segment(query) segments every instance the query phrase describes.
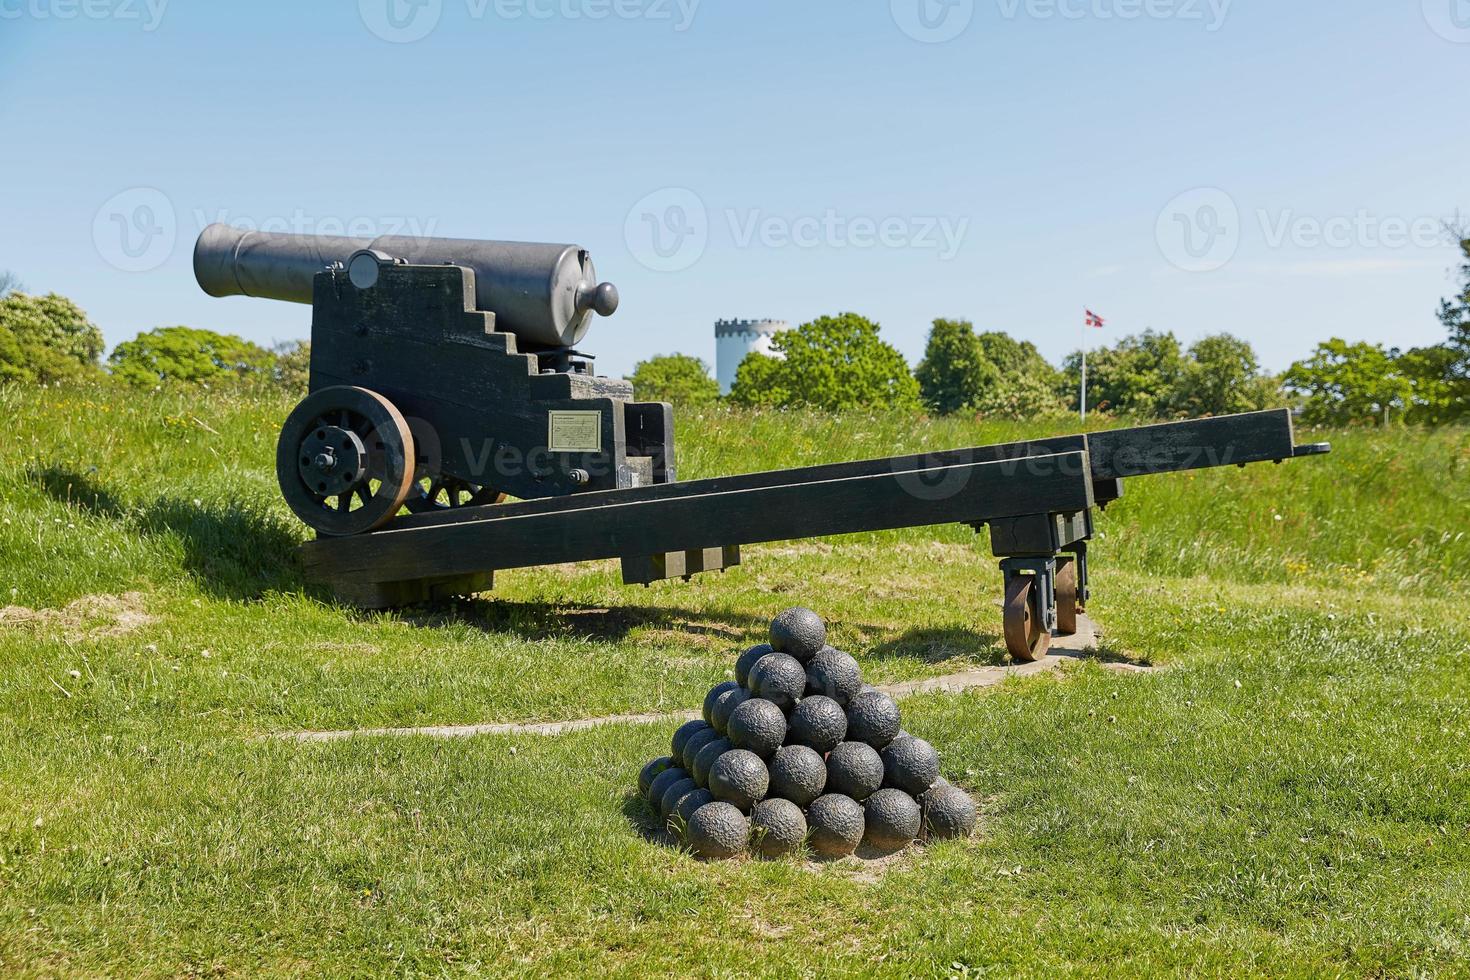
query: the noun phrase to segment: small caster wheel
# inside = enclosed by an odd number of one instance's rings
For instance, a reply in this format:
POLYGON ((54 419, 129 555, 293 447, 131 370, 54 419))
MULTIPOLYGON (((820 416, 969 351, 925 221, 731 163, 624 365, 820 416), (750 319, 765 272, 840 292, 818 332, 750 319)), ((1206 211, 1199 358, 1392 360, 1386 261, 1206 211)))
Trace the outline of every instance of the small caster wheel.
POLYGON ((1043 619, 1037 607, 1036 591, 1033 578, 1028 575, 1015 575, 1007 581, 1004 611, 1004 635, 1008 651, 1017 663, 1037 662, 1047 656, 1052 634, 1043 628, 1043 619))
POLYGON ((1055 583, 1055 591, 1057 614, 1057 625, 1056 634, 1061 635, 1074 635, 1077 630, 1077 614, 1082 608, 1078 598, 1077 568, 1075 560, 1058 561, 1055 583))

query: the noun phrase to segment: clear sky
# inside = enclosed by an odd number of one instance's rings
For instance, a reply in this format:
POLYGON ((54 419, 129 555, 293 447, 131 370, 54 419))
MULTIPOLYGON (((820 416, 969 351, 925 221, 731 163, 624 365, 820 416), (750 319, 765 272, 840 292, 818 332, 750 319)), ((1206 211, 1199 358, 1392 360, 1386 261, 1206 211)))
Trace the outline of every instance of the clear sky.
POLYGON ((179 323, 230 331, 265 342, 306 336, 310 310, 264 300, 206 298, 193 282, 189 252, 201 227, 213 220, 324 232, 343 230, 572 242, 591 248, 601 276, 620 286, 624 308, 583 343, 606 373, 622 373, 647 355, 678 350, 713 360, 715 319, 762 315, 798 321, 847 309, 867 314, 915 362, 934 316, 956 316, 1033 341, 1054 361, 1077 346, 1084 306, 1109 318, 1095 343, 1150 326, 1190 338, 1225 329, 1252 340, 1267 367, 1280 369, 1332 334, 1405 346, 1442 340, 1434 313, 1456 255, 1435 231, 1437 220, 1470 207, 1470 0, 359 0, 0 0, 0 260, 34 292, 56 290, 79 301, 114 344, 143 329, 179 323))

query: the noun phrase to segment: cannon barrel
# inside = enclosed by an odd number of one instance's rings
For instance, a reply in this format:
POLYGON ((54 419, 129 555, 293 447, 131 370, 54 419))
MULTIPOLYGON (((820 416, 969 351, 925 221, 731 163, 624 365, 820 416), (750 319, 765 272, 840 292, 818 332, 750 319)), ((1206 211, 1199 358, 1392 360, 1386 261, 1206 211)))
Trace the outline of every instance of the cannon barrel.
POLYGON ((376 239, 248 231, 217 223, 205 228, 196 243, 193 260, 196 278, 203 291, 215 297, 242 295, 308 304, 312 303, 314 275, 334 265, 346 266, 354 255, 365 250, 411 264, 464 266, 475 272, 477 308, 496 314, 496 328, 536 344, 554 347, 573 347, 585 336, 594 315, 610 316, 618 306, 617 290, 611 283, 598 284, 589 252, 574 245, 522 243, 387 235, 376 239))

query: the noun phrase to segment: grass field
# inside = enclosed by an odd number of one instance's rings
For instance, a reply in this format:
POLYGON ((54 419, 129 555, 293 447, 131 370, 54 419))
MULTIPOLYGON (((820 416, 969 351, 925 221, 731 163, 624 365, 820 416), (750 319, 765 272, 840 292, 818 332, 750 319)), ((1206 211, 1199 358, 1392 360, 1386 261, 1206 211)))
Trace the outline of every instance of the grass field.
MULTIPOLYGON (((623 588, 612 563, 501 574, 495 594, 450 606, 371 616, 338 608, 302 583, 290 550, 305 534, 277 498, 271 460, 285 398, 124 393, 105 387, 0 393, 0 657, 0 972, 7 976, 674 973, 707 976, 861 973, 897 976, 1105 974, 1470 975, 1470 629, 1462 613, 1470 551, 1470 432, 1324 433, 1337 447, 1330 458, 1136 481, 1100 521, 1093 608, 1112 654, 1168 669, 1127 677, 1087 664, 983 692, 905 700, 905 727, 937 745, 947 774, 984 801, 976 837, 921 850, 886 868, 748 861, 708 865, 643 839, 630 791, 641 763, 665 750, 671 726, 615 726, 561 737, 363 738, 313 746, 257 737, 294 730, 565 719, 694 707, 779 608, 802 603, 821 611, 873 680, 904 679, 999 662, 999 577, 982 539, 953 526, 750 548, 732 572, 643 590, 623 588)), ((680 416, 681 476, 694 477, 1058 433, 1072 427, 708 411, 680 416)))

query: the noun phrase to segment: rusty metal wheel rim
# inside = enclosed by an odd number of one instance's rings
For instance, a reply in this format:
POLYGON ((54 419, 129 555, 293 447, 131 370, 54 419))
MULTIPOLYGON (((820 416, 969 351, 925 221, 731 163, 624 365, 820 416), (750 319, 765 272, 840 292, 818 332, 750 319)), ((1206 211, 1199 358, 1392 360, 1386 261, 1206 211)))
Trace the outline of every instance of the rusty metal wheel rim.
POLYGON ((401 510, 413 486, 414 440, 401 413, 384 397, 367 389, 339 386, 313 392, 293 410, 282 429, 277 448, 277 477, 287 504, 304 523, 326 536, 348 536, 379 528, 401 510))
POLYGON ((1040 617, 1037 609, 1033 581, 1030 576, 1020 575, 1011 578, 1007 583, 1004 613, 1004 633, 1007 649, 1017 662, 1028 663, 1039 661, 1045 657, 1050 644, 1051 634, 1042 629, 1040 617))
POLYGON ((1070 560, 1063 562, 1059 561, 1055 581, 1055 591, 1057 610, 1057 633, 1061 635, 1071 635, 1077 632, 1077 614, 1079 610, 1077 582, 1077 570, 1075 561, 1070 560))

